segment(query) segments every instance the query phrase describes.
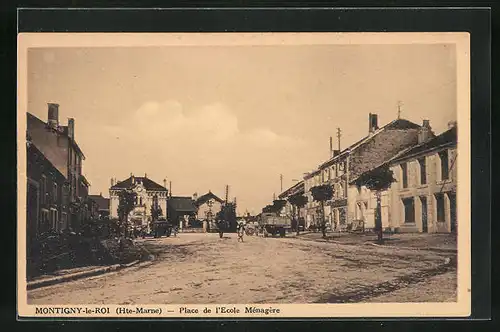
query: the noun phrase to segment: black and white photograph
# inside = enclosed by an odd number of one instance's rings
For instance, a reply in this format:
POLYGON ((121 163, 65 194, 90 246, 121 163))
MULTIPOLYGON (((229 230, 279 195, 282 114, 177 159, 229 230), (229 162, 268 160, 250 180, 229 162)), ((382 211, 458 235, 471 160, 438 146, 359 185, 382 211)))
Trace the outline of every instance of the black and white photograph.
POLYGON ((320 317, 371 315, 470 315, 469 35, 465 33, 322 33, 128 34, 67 34, 33 33, 19 36, 18 137, 19 235, 19 299, 26 313, 33 316, 160 317, 291 317, 295 316, 320 317))

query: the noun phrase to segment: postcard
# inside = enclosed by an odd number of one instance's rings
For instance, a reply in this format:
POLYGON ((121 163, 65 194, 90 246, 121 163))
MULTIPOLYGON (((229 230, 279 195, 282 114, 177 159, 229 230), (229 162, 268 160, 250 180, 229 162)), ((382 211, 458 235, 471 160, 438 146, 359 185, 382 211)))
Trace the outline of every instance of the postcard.
POLYGON ((409 317, 465 317, 471 314, 470 173, 470 37, 468 33, 20 33, 18 39, 18 311, 20 317, 96 318, 272 318, 409 317))

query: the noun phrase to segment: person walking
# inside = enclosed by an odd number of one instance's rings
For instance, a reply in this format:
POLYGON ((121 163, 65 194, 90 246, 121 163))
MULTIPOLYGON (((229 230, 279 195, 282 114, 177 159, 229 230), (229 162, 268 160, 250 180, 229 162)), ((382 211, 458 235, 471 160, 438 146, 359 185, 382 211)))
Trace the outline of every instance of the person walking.
POLYGON ((245 232, 245 227, 244 223, 240 221, 238 224, 237 229, 238 238, 238 242, 244 242, 243 239, 245 232))

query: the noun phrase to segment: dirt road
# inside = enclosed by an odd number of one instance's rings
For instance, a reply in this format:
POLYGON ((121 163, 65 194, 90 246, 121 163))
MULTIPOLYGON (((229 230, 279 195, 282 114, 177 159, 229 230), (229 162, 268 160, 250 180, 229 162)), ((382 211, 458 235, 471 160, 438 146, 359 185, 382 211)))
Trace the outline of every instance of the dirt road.
POLYGON ((156 259, 131 268, 100 276, 28 291, 28 303, 35 304, 112 304, 184 303, 189 304, 212 303, 309 303, 454 301, 456 297, 456 273, 455 258, 450 254, 419 250, 391 249, 366 245, 359 246, 278 238, 245 237, 245 243, 239 243, 235 234, 228 234, 221 240, 217 234, 181 234, 177 237, 141 240, 155 255, 156 259), (451 258, 451 264, 443 266, 446 258, 451 258))

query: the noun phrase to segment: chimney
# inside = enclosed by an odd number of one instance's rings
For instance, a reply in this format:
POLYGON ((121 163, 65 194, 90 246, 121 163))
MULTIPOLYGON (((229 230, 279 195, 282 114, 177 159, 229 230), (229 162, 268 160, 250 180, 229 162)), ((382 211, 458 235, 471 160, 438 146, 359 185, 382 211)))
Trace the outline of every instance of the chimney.
POLYGON ((369 113, 369 133, 373 133, 374 131, 378 129, 378 115, 376 114, 369 113))
POLYGON ((196 194, 195 192, 193 195, 193 200, 197 200, 198 196, 197 192, 196 194))
POLYGON ((111 187, 115 186, 114 185, 114 180, 112 177, 110 183, 111 183, 111 187))
POLYGON ((333 155, 334 157, 340 154, 340 150, 333 150, 333 155))
POLYGON ((418 144, 420 144, 426 142, 431 138, 433 137, 433 134, 430 125, 430 121, 428 120, 423 120, 423 122, 422 126, 419 130, 418 135, 418 144))
POLYGON ((69 118, 68 121, 68 135, 73 141, 74 139, 74 120, 73 118, 69 118))
POLYGON ((449 121, 448 124, 448 129, 451 129, 457 126, 457 121, 449 121))
POLYGON ((59 124, 59 114, 58 109, 59 111, 59 105, 54 103, 48 103, 48 124, 50 127, 55 129, 58 128, 59 124))
POLYGON ((166 181, 167 183, 166 179, 163 179, 163 184, 166 189, 167 186, 166 181))
POLYGON ((329 141, 330 145, 330 151, 329 149, 330 157, 332 156, 333 146, 333 139, 330 135, 329 141))
POLYGON ((135 183, 135 177, 131 172, 131 180, 133 186, 135 183))

